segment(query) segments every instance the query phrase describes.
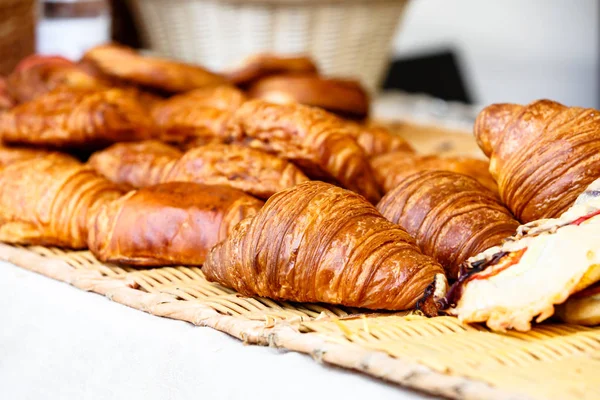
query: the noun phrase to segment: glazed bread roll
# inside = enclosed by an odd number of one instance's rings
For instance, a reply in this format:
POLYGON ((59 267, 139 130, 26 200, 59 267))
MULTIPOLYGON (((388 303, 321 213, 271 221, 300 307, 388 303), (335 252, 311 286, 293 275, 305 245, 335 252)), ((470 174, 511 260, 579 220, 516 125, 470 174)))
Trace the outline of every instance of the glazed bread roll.
POLYGON ((372 202, 377 202, 381 197, 369 163, 368 158, 362 149, 353 138, 349 128, 336 117, 320 109, 296 104, 281 105, 269 103, 261 100, 253 100, 245 103, 236 111, 228 129, 231 140, 268 152, 276 154, 295 163, 310 177, 332 182, 359 193, 372 202))
POLYGON ((404 310, 414 307, 425 295, 426 289, 431 286, 434 296, 444 296, 445 280, 442 267, 431 258, 422 254, 411 237, 398 226, 387 221, 362 197, 352 192, 323 182, 311 181, 280 192, 271 197, 256 216, 242 220, 227 238, 212 249, 203 268, 207 279, 228 286, 245 295, 303 302, 321 302, 374 309, 404 310))
POLYGON ((280 104, 298 103, 311 106, 319 107, 345 118, 355 120, 361 120, 367 117, 369 113, 369 97, 366 91, 357 81, 325 78, 314 75, 291 74, 289 75, 279 75, 265 78, 258 81, 250 87, 249 92, 250 97, 280 104))
POLYGON ((293 56, 285 56, 263 53, 265 54, 257 54, 247 58, 238 66, 225 73, 226 78, 232 83, 241 86, 247 86, 259 79, 270 75, 290 73, 318 74, 318 68, 312 59, 306 56, 299 55, 293 56))
POLYGON ((100 261, 141 266, 184 265, 201 265, 204 261, 207 253, 215 244, 224 239, 236 224, 244 218, 254 216, 262 206, 262 202, 238 190, 224 186, 213 186, 179 182, 172 182, 132 191, 117 200, 103 206, 90 223, 88 244, 91 251, 100 261))
POLYGON ((514 234, 519 224, 494 194, 471 177, 453 172, 445 171, 421 171, 414 173, 409 173, 398 180, 397 186, 383 197, 377 206, 378 210, 390 221, 398 224, 414 237, 425 254, 431 256, 444 266, 448 279, 458 278, 460 266, 469 258, 488 248, 501 244, 504 239, 514 234))
POLYGON ((117 198, 123 194, 121 189, 71 157, 55 153, 37 159, 33 162, 26 160, 15 162, 0 169, 0 242, 64 247, 76 249, 87 247, 87 223, 101 205, 117 198))
POLYGON ((498 183, 501 198, 519 220, 524 223, 543 218, 557 217, 569 208, 581 192, 593 181, 600 176, 600 114, 597 110, 565 106, 549 100, 539 100, 528 105, 504 104, 495 104, 483 109, 477 118, 475 126, 475 134, 480 147, 490 158, 490 171, 498 183))

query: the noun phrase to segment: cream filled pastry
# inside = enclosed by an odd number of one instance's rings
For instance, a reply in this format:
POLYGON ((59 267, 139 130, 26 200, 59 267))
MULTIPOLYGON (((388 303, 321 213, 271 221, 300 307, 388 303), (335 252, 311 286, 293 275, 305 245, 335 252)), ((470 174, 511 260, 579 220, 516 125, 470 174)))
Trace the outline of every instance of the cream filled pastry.
POLYGON ((600 279, 600 179, 589 186, 572 207, 558 218, 535 221, 520 227, 516 235, 507 239, 503 245, 491 248, 467 261, 459 279, 449 292, 444 306, 449 308, 448 312, 457 316, 463 322, 485 322, 492 330, 503 331, 510 329, 525 331, 531 329, 531 321, 541 322, 554 314, 555 306, 566 301, 569 296, 590 286, 600 279))

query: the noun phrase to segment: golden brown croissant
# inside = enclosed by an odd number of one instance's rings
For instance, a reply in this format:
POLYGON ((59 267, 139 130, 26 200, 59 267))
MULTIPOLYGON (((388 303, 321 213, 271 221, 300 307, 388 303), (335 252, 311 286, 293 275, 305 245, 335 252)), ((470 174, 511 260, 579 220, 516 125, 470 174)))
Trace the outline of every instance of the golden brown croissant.
POLYGON ((292 75, 280 75, 264 78, 255 83, 249 90, 250 97, 260 99, 279 104, 297 103, 319 107, 348 119, 364 119, 369 113, 369 98, 365 89, 356 81, 326 78, 313 75, 292 75))
POLYGON ((249 84, 263 77, 276 74, 287 73, 295 73, 318 74, 318 69, 313 60, 306 56, 283 56, 272 54, 259 54, 251 56, 247 59, 239 66, 225 74, 226 78, 233 84, 244 86, 249 84))
POLYGON ((47 56, 33 55, 22 60, 12 73, 8 76, 8 90, 12 97, 19 103, 29 101, 40 95, 47 93, 59 87, 66 87, 84 89, 99 89, 106 88, 105 82, 97 78, 92 76, 73 62, 64 58, 55 56, 47 56))
POLYGON ((433 257, 445 267, 448 278, 454 279, 458 277, 459 267, 466 259, 500 243, 506 238, 514 234, 519 224, 494 194, 472 178, 458 173, 446 171, 422 171, 404 175, 396 187, 385 195, 376 208, 390 221, 398 224, 416 239, 417 243, 426 255, 433 257))
POLYGON ((182 92, 204 87, 226 83, 224 78, 199 66, 192 65, 163 59, 142 56, 132 49, 119 45, 109 44, 95 47, 85 53, 83 60, 95 66, 107 75, 127 82, 170 92, 182 92))
POLYGON ((178 159, 184 154, 176 148, 156 140, 146 140, 148 141, 125 143, 117 143, 101 151, 95 152, 88 161, 88 165, 112 182, 129 185, 136 188, 156 184, 160 182, 165 173, 170 161, 178 159))
POLYGON ((114 182, 126 183, 135 187, 144 187, 163 182, 177 181, 229 186, 265 199, 279 191, 309 179, 293 164, 274 155, 240 145, 212 144, 191 149, 182 155, 171 146, 156 141, 146 141, 138 143, 120 143, 94 154, 90 159, 90 164, 99 172, 114 182))
POLYGON ((362 195, 372 202, 377 202, 381 197, 365 153, 353 138, 348 126, 338 118, 320 109, 296 104, 281 105, 269 103, 261 100, 252 100, 245 103, 236 111, 228 129, 232 140, 245 143, 252 147, 276 154, 297 164, 311 177, 337 183, 362 195))
POLYGON ((524 223, 543 218, 557 217, 568 208, 590 183, 600 176, 600 114, 597 110, 565 106, 549 100, 540 100, 525 106, 510 104, 495 104, 484 109, 477 118, 475 126, 475 135, 483 151, 490 156, 490 171, 498 183, 501 198, 519 220, 524 223))
POLYGON ((482 185, 495 193, 499 192, 495 181, 488 171, 488 162, 483 160, 469 157, 458 156, 454 157, 443 157, 435 155, 422 155, 412 154, 402 151, 379 155, 371 159, 371 163, 377 182, 386 193, 395 188, 404 178, 406 174, 413 172, 432 170, 439 170, 450 171, 467 175, 475 179, 482 185))
POLYGON ((88 219, 93 216, 98 207, 121 196, 122 192, 118 186, 108 181, 72 158, 58 153, 54 153, 37 159, 33 162, 26 160, 10 164, 0 170, 0 242, 54 246, 73 248, 86 248, 88 219))
POLYGON ((88 244, 91 251, 100 261, 145 266, 176 265, 201 265, 204 261, 207 253, 215 244, 224 239, 240 220, 255 215, 264 203, 240 191, 229 187, 205 185, 183 182, 174 182, 161 184, 130 192, 117 200, 103 206, 90 222, 88 244))
POLYGON ((229 186, 236 188, 260 198, 268 198, 275 193, 308 180, 306 176, 292 163, 268 153, 243 146, 232 144, 210 144, 188 150, 179 160, 169 162, 172 166, 166 167, 162 182, 180 181, 229 186))
POLYGON ((410 236, 398 226, 385 220, 372 205, 355 193, 323 182, 310 181, 278 193, 269 199, 255 217, 245 219, 238 224, 228 238, 214 247, 207 258, 203 271, 208 279, 232 288, 245 295, 257 295, 275 299, 305 302, 322 302, 374 309, 402 310, 412 308, 424 294, 429 285, 435 285, 436 297, 443 296, 445 289, 445 279, 442 267, 429 257, 421 253, 410 236))
POLYGON ((153 117, 160 129, 162 140, 187 146, 195 146, 215 142, 221 142, 225 141, 226 126, 233 113, 246 99, 244 93, 234 87, 224 86, 217 86, 208 88, 199 89, 173 97, 156 106, 153 111, 153 117))
POLYGON ((57 90, 38 97, 30 102, 22 104, 0 115, 0 137, 3 142, 10 144, 24 144, 60 148, 93 148, 114 142, 139 140, 152 137, 154 128, 153 123, 145 109, 139 103, 136 98, 127 92, 119 89, 109 89, 98 91, 76 90, 57 90))

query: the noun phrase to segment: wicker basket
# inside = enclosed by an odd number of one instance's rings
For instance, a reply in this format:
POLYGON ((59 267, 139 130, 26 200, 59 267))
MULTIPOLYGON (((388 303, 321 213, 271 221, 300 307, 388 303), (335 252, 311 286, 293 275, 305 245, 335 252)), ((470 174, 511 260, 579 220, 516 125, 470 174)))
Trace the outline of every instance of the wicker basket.
POLYGON ((259 52, 271 51, 284 54, 301 53, 311 54, 317 61, 325 74, 330 75, 358 78, 372 90, 376 89, 382 80, 388 64, 389 52, 394 34, 407 0, 245 0, 129 0, 145 45, 162 55, 199 63, 219 71, 237 64, 246 56, 259 52))
POLYGON ((0 75, 8 74, 22 58, 31 54, 35 51, 35 19, 37 2, 34 0, 0 0, 0 75))

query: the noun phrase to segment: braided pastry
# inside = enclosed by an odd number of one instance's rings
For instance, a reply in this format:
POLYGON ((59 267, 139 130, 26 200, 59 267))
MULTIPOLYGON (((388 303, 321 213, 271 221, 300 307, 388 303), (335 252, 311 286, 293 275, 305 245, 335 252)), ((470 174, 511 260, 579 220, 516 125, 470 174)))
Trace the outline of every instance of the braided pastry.
POLYGON ((435 285, 436 296, 444 296, 445 280, 441 266, 421 253, 410 236, 398 226, 385 220, 372 205, 353 192, 322 182, 310 181, 280 192, 271 197, 255 217, 242 220, 228 237, 213 248, 206 260, 203 270, 208 280, 218 282, 245 295, 257 295, 275 299, 305 302, 322 302, 374 309, 404 310, 414 307, 430 285, 435 285))

